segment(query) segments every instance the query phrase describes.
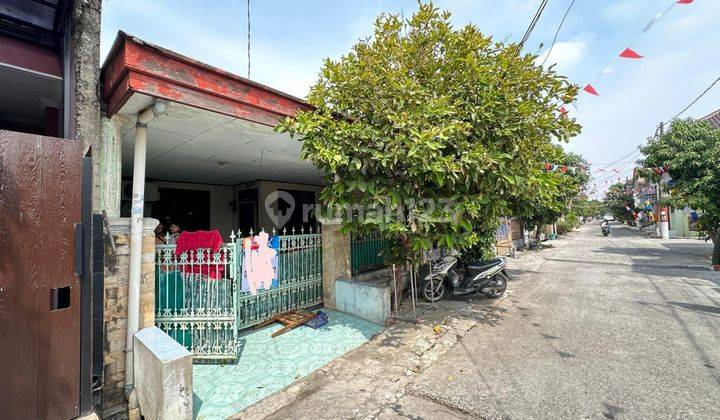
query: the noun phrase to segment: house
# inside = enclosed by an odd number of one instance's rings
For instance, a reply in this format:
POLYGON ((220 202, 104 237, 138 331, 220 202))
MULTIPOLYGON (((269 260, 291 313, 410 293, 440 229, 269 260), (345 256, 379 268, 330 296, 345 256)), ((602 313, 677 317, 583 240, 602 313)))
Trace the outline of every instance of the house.
POLYGON ((94 196, 93 209, 106 212, 115 249, 106 253, 104 276, 105 304, 103 412, 109 415, 124 409, 125 392, 135 386, 130 338, 139 329, 156 325, 192 352, 197 362, 215 362, 237 367, 242 358, 246 330, 280 312, 322 305, 381 325, 389 315, 390 295, 389 286, 347 281, 363 270, 382 266, 377 255, 382 243, 379 238, 354 238, 340 232, 339 221, 317 220, 312 210, 322 188, 322 175, 311 163, 300 159, 301 142, 273 129, 280 120, 312 107, 298 98, 174 52, 120 31, 101 69, 103 112, 103 149, 93 156, 101 170, 94 196), (257 292, 243 289, 241 278, 248 263, 244 259, 243 243, 262 230, 276 237, 275 286, 257 292), (162 244, 153 232, 159 222, 190 230, 218 230, 225 241, 216 253, 201 249, 195 260, 176 254, 174 244, 162 244), (218 275, 199 279, 190 275, 203 263, 218 275))
MULTIPOLYGON (((279 120, 312 107, 298 98, 120 32, 103 65, 98 65, 101 0, 31 0, 9 2, 0 9, 0 192, 4 204, 0 217, 0 337, 3 341, 0 367, 6 375, 0 380, 0 417, 73 418, 95 410, 107 418, 127 413, 127 394, 135 387, 133 338, 138 330, 156 325, 207 366, 230 366, 248 346, 249 328, 287 309, 323 306, 345 324, 331 332, 332 350, 322 354, 308 341, 303 348, 323 356, 313 362, 324 363, 368 339, 384 322, 390 311, 390 287, 386 284, 352 281, 353 277, 385 265, 378 255, 385 243, 377 236, 353 237, 341 231, 338 220, 320 219, 311 211, 321 191, 321 173, 310 163, 300 159, 301 142, 273 130, 279 120), (275 237, 275 286, 245 292, 242 284, 244 240, 263 230, 275 237), (202 248, 189 258, 154 232, 159 223, 180 225, 181 230, 218 230, 224 240, 215 253, 202 248), (193 276, 206 270, 218 275, 193 276)), ((300 359, 294 372, 282 372, 284 382, 320 367, 300 359)), ((516 227, 511 227, 509 240, 517 240, 516 227)), ((297 355, 300 347, 287 347, 297 355)))

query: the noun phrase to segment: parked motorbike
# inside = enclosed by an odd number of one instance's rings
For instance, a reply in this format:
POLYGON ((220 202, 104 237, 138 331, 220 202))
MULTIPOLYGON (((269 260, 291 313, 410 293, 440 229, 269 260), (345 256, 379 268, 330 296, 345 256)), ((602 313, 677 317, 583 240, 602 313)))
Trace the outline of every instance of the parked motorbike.
POLYGON ((469 296, 480 292, 489 298, 497 298, 503 295, 507 286, 507 281, 511 279, 505 270, 507 261, 504 257, 469 265, 461 268, 458 263, 459 259, 457 255, 450 255, 432 261, 432 271, 424 279, 422 289, 423 298, 429 302, 437 302, 447 295, 456 296, 469 296))
POLYGON ((610 225, 608 221, 605 221, 601 222, 601 230, 603 235, 606 236, 610 235, 611 231, 610 230, 610 225))

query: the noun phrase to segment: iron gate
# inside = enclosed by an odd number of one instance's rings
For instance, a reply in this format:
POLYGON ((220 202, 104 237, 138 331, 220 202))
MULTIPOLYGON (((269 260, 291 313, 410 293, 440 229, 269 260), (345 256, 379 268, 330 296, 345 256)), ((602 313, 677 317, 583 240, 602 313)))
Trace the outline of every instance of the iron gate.
POLYGON ((231 360, 236 358, 238 331, 266 320, 276 314, 292 309, 309 307, 322 303, 322 243, 320 234, 311 232, 298 234, 283 232, 278 239, 278 260, 276 276, 277 282, 268 290, 261 290, 254 294, 241 291, 242 263, 242 238, 232 233, 230 242, 222 245, 216 254, 209 249, 203 249, 179 255, 175 255, 175 245, 156 245, 156 325, 193 353, 195 359, 216 360, 231 360))

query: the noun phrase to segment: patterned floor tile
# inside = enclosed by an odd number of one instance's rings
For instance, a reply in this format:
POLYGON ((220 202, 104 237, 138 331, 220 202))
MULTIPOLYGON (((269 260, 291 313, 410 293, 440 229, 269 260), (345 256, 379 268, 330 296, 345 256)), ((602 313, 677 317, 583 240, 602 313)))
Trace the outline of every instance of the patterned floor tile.
POLYGON ((195 365, 193 370, 196 411, 196 417, 204 419, 223 418, 236 413, 318 369, 349 351, 361 345, 382 329, 380 326, 340 312, 323 309, 328 315, 328 324, 317 329, 302 326, 274 338, 270 335, 282 327, 277 323, 259 330, 247 329, 239 335, 239 356, 236 363, 223 365, 195 365))
POLYGON ((245 372, 236 370, 227 372, 223 378, 216 378, 215 382, 219 388, 232 398, 235 402, 239 404, 257 397, 267 386, 245 372))
POLYGON ((254 390, 243 400, 237 401, 239 410, 242 410, 270 395, 276 391, 264 386, 263 387, 259 387, 254 390))
POLYGON ((200 392, 194 391, 194 417, 199 420, 203 419, 223 419, 237 412, 240 408, 236 401, 221 389, 209 383, 210 386, 200 392))

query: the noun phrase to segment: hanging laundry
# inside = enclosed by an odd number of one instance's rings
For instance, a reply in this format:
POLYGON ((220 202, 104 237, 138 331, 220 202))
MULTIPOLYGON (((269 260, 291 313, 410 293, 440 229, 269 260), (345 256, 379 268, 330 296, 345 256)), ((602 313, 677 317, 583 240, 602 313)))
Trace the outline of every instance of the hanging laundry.
POLYGON ((271 288, 277 288, 279 285, 279 278, 278 273, 279 261, 280 239, 280 235, 274 235, 270 237, 268 245, 272 249, 276 251, 274 256, 272 258, 273 279, 272 280, 271 288))
POLYGON ((267 290, 273 287, 273 280, 276 279, 277 263, 273 266, 273 258, 277 259, 277 251, 269 246, 269 236, 266 232, 262 232, 253 238, 249 246, 246 246, 245 240, 243 243, 244 252, 243 269, 243 282, 247 281, 247 287, 252 295, 256 295, 259 289, 267 290))
POLYGON ((210 231, 206 231, 182 232, 178 238, 175 250, 175 255, 187 254, 187 264, 182 264, 182 272, 186 274, 199 274, 207 276, 213 279, 218 279, 223 277, 224 269, 224 260, 217 264, 207 262, 213 260, 214 254, 218 252, 223 242, 222 237, 217 229, 210 231), (202 264, 198 263, 200 260, 199 254, 200 252, 204 260, 202 264))

